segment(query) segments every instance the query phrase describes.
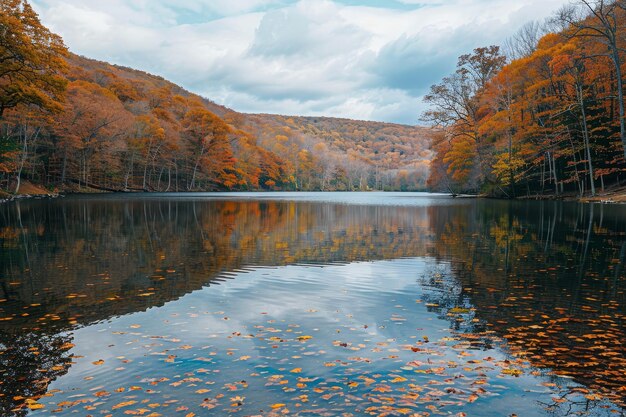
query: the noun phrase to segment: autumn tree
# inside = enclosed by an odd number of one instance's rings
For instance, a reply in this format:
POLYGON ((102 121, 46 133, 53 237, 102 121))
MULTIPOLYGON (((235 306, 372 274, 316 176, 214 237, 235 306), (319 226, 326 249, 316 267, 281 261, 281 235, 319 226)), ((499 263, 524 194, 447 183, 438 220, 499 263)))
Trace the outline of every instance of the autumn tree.
POLYGON ((14 192, 18 193, 20 189, 23 172, 32 157, 34 157, 37 142, 41 137, 45 121, 43 117, 39 112, 26 108, 21 108, 21 112, 15 112, 8 117, 8 124, 12 130, 11 135, 16 146, 14 154, 13 163, 15 178, 15 185, 14 192))
POLYGON ((455 73, 443 79, 442 83, 432 86, 425 100, 432 108, 423 114, 422 119, 441 129, 446 131, 451 143, 450 152, 441 159, 449 165, 449 172, 453 179, 466 188, 471 177, 481 182, 485 179, 484 150, 479 131, 481 96, 490 80, 504 66, 506 59, 501 53, 498 45, 482 48, 476 48, 472 54, 462 55, 459 59, 455 73))
POLYGON ((204 174, 209 183, 219 186, 229 188, 237 184, 237 179, 235 167, 235 160, 228 136, 231 132, 231 128, 214 114, 199 106, 194 106, 187 114, 183 122, 185 127, 194 160, 191 176, 188 186, 189 191, 195 189, 199 170, 204 174))
POLYGON ((623 63, 624 41, 623 37, 625 28, 624 23, 626 19, 626 8, 624 0, 577 0, 575 4, 563 7, 553 19, 562 23, 566 31, 563 33, 567 36, 591 38, 606 47, 604 54, 611 59, 615 73, 617 103, 619 112, 619 126, 624 158, 626 162, 626 128, 624 94, 623 63))
POLYGON ((105 185, 99 181, 106 177, 114 174, 114 170, 119 169, 119 154, 122 149, 122 142, 117 140, 124 137, 130 128, 131 116, 124 110, 123 106, 114 93, 96 84, 83 81, 76 81, 69 84, 67 95, 68 101, 65 111, 57 117, 53 126, 55 133, 58 137, 59 145, 56 150, 61 161, 61 182, 70 179, 84 185, 105 185))
POLYGON ((64 57, 68 53, 61 38, 51 32, 42 25, 37 15, 26 0, 3 0, 0 4, 0 119, 4 115, 5 111, 21 104, 26 105, 34 105, 46 110, 61 111, 66 79, 60 75, 65 67, 64 57))
POLYGON ((524 164, 517 154, 518 146, 514 143, 516 115, 514 107, 515 81, 515 71, 509 66, 502 69, 490 82, 483 95, 482 101, 485 108, 491 112, 490 117, 484 117, 479 126, 480 135, 495 137, 496 143, 504 141, 505 152, 500 153, 496 152, 496 161, 492 166, 496 178, 505 186, 509 187, 508 196, 514 197, 518 173, 524 164))

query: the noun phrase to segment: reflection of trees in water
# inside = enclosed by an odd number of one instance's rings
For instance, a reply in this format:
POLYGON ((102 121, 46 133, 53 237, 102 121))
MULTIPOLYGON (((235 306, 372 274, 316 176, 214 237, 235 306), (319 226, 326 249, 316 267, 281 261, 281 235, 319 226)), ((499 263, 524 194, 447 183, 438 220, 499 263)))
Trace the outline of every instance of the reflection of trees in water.
POLYGON ((624 416, 624 409, 618 415, 615 410, 605 401, 598 399, 591 399, 585 398, 585 393, 580 391, 579 387, 561 387, 561 394, 552 397, 550 402, 540 402, 548 414, 555 416, 583 416, 608 415, 607 409, 614 410, 611 414, 615 415, 624 416))
MULTIPOLYGON (((477 311, 477 317, 498 335, 506 338, 512 355, 527 357, 536 367, 550 369, 556 374, 574 377, 575 381, 606 396, 620 406, 626 406, 626 351, 622 343, 626 338, 624 322, 626 279, 622 268, 625 262, 626 223, 623 211, 612 207, 550 203, 531 205, 521 203, 514 205, 489 205, 482 209, 458 215, 455 220, 448 217, 438 224, 438 212, 432 212, 431 227, 439 232, 437 254, 451 258, 455 277, 468 291, 467 295, 477 311), (463 230, 461 235, 472 239, 459 238, 458 230, 463 230), (510 210, 517 206, 522 209, 510 210)), ((562 412, 564 408, 557 403, 554 407, 562 412)))
POLYGON ((136 200, 128 201, 99 201, 78 199, 44 204, 11 205, 0 208, 0 217, 7 231, 0 241, 3 251, 0 260, 0 283, 6 287, 1 296, 9 301, 0 304, 0 309, 16 315, 4 325, 15 327, 34 327, 72 322, 85 323, 160 305, 225 277, 225 273, 249 265, 279 266, 295 263, 329 263, 416 256, 424 253, 431 242, 427 233, 426 211, 405 208, 348 206, 306 203, 204 201, 200 202, 136 200), (53 307, 57 321, 45 316, 53 307))
POLYGON ((24 416, 29 412, 25 401, 36 401, 46 394, 49 384, 59 377, 67 373, 71 364, 72 359, 68 352, 71 347, 71 337, 64 334, 52 335, 41 333, 10 334, 0 331, 0 416, 24 416))
POLYGON ((452 330, 459 335, 474 335, 477 337, 467 337, 468 348, 475 350, 486 350, 494 348, 494 338, 487 334, 487 323, 477 318, 476 312, 471 300, 470 289, 462 287, 461 281, 448 275, 449 271, 440 268, 428 269, 419 281, 422 286, 431 290, 424 294, 421 301, 425 303, 429 311, 435 313, 440 319, 450 321, 452 330))

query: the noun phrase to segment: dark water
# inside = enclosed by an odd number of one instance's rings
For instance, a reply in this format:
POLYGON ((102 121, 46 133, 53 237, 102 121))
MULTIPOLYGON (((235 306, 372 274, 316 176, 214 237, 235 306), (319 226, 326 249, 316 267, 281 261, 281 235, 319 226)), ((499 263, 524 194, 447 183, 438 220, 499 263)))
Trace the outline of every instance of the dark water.
POLYGON ((46 201, 25 201, 0 205, 0 415, 183 416, 225 415, 246 416, 392 416, 463 415, 474 416, 623 415, 626 408, 625 296, 626 282, 626 207, 552 202, 514 202, 479 200, 454 200, 439 196, 370 193, 366 194, 313 194, 117 197, 77 197, 46 201))

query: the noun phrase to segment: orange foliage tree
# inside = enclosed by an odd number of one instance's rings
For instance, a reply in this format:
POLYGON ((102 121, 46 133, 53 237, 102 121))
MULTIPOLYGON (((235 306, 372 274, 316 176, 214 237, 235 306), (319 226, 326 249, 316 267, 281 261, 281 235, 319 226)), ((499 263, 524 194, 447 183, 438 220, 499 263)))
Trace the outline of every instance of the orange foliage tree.
POLYGON ((61 38, 44 27, 30 5, 25 0, 3 0, 0 4, 0 119, 4 115, 5 111, 21 104, 26 105, 34 105, 44 109, 57 111, 61 109, 66 81, 59 73, 66 67, 63 57, 68 53, 61 38))

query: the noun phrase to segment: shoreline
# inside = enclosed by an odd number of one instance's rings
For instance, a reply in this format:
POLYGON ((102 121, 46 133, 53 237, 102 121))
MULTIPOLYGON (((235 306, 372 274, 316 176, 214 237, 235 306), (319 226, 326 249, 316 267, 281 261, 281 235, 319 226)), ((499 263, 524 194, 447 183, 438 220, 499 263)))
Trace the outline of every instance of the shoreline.
MULTIPOLYGON (((9 203, 17 200, 40 199, 54 199, 65 195, 58 193, 51 193, 49 194, 20 194, 4 196, 0 197, 0 204, 9 203)), ((90 194, 89 192, 84 194, 90 194)))
POLYGON ((563 201, 585 203, 617 204, 626 204, 626 187, 621 187, 616 189, 599 193, 594 196, 589 195, 581 197, 575 194, 566 194, 557 196, 553 195, 540 195, 517 197, 516 200, 544 200, 563 201))
MULTIPOLYGON (((537 195, 523 196, 512 198, 506 198, 481 194, 456 194, 444 193, 455 199, 486 199, 527 201, 531 200, 538 201, 560 201, 586 203, 613 204, 626 204, 626 187, 621 187, 593 196, 588 196, 580 197, 574 194, 566 194, 557 196, 553 195, 537 195)), ((149 191, 106 191, 89 189, 83 190, 49 191, 33 184, 27 183, 25 187, 25 192, 17 194, 11 194, 4 192, 0 192, 0 204, 12 202, 17 200, 38 199, 52 199, 74 195, 133 194, 143 195, 160 194, 159 192, 149 191)), ((356 193, 363 192, 377 192, 373 190, 368 191, 307 191, 310 192, 326 192, 330 193, 337 192, 352 192, 356 193)), ((255 191, 243 191, 262 194, 268 192, 284 192, 280 191, 253 190, 255 191)), ((215 193, 236 193, 241 191, 215 191, 215 193)), ((208 191, 195 191, 198 193, 212 193, 208 191)), ((409 191, 416 192, 428 193, 431 191, 409 191)), ((193 191, 189 192, 185 191, 179 193, 196 193, 193 191)), ((403 192, 401 191, 388 191, 391 192, 403 192)), ((173 195, 177 192, 169 192, 173 195)))

